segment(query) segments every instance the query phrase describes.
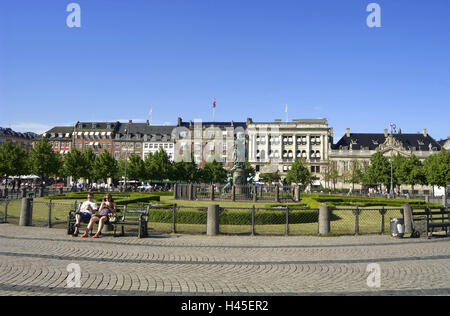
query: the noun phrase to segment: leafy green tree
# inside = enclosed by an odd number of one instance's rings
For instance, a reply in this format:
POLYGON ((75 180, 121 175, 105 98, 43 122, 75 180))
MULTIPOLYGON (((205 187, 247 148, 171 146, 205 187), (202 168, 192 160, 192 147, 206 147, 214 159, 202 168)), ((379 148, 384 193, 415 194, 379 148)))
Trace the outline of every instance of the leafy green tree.
POLYGON ((60 155, 52 150, 52 146, 45 138, 41 138, 35 145, 31 150, 29 158, 29 162, 30 172, 35 175, 39 176, 44 181, 49 177, 54 176, 58 176, 62 165, 62 161, 60 155))
POLYGON ((118 171, 118 163, 114 158, 109 152, 105 150, 100 154, 98 158, 93 161, 92 169, 93 171, 92 176, 93 174, 93 179, 101 179, 106 182, 108 178, 113 178, 117 177, 118 171))
POLYGON ((295 183, 296 184, 302 184, 304 188, 313 182, 313 178, 311 173, 309 169, 305 166, 305 164, 304 160, 295 160, 291 168, 287 173, 286 180, 289 184, 295 183))
POLYGON ((94 169, 94 165, 97 159, 97 157, 94 153, 92 149, 92 148, 89 147, 83 152, 82 157, 84 161, 84 168, 81 177, 88 180, 90 184, 93 181, 91 180, 96 178, 96 174, 94 169))
POLYGON ((85 175, 86 164, 82 154, 76 149, 72 148, 68 154, 64 156, 63 169, 63 175, 68 177, 72 177, 74 181, 76 181, 81 178, 85 175))
POLYGON ((276 172, 270 173, 261 173, 259 177, 260 181, 266 183, 276 183, 280 182, 281 178, 280 172, 277 170, 276 172))
POLYGON ((28 164, 28 157, 27 153, 23 149, 18 146, 13 145, 12 143, 8 141, 0 145, 0 178, 5 177, 7 182, 9 176, 17 176, 24 175, 29 173, 28 164))
POLYGON ((146 179, 146 173, 144 161, 141 158, 141 157, 135 154, 130 154, 129 159, 127 167, 127 178, 130 180, 134 180, 136 181, 141 180, 141 181, 146 179))
POLYGON ((427 158, 424 162, 423 166, 425 173, 426 179, 427 184, 441 187, 445 188, 445 192, 447 195, 447 188, 450 184, 450 152, 443 149, 437 154, 432 155, 427 158))
POLYGON ((357 159, 354 160, 350 162, 350 167, 347 176, 347 181, 352 184, 352 190, 354 190, 355 183, 356 184, 363 184, 364 172, 361 165, 357 159))
POLYGON ((150 160, 150 166, 149 171, 154 174, 152 174, 152 179, 161 181, 167 179, 171 178, 172 167, 172 163, 169 158, 166 152, 161 148, 160 148, 158 152, 156 152, 150 160))
POLYGON ((404 184, 411 185, 413 191, 415 185, 420 184, 426 184, 426 178, 422 162, 414 155, 413 155, 407 159, 403 158, 399 164, 399 161, 394 159, 394 173, 399 184, 404 184))
POLYGON ((336 183, 337 183, 340 176, 337 168, 337 164, 336 162, 328 161, 327 165, 326 165, 324 174, 325 180, 328 184, 331 181, 333 184, 333 189, 335 192, 336 188, 336 183))
POLYGON ((390 161, 381 153, 376 153, 371 157, 369 166, 366 174, 367 178, 366 181, 372 184, 383 184, 387 187, 390 187, 391 172, 391 168, 390 161))
POLYGON ((202 177, 203 182, 208 183, 223 183, 226 181, 227 177, 227 171, 223 168, 221 163, 214 160, 214 161, 206 163, 201 172, 202 174, 201 179, 202 177))
POLYGON ((144 161, 144 165, 145 171, 146 180, 154 180, 156 179, 157 169, 156 165, 154 162, 154 155, 151 153, 149 153, 146 157, 144 161))

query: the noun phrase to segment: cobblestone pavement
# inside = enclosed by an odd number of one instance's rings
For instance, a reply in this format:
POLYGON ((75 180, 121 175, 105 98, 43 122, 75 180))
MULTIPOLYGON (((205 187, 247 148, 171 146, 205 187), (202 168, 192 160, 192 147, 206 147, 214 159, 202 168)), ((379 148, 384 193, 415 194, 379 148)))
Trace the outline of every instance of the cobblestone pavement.
POLYGON ((195 236, 154 236, 144 239, 129 237, 114 238, 106 236, 98 240, 75 238, 65 235, 65 230, 30 227, 26 228, 5 224, 0 224, 0 295, 203 295, 412 295, 450 295, 450 238, 412 240, 408 239, 398 240, 383 236, 337 237, 328 238, 308 237, 271 237, 223 236, 217 237, 195 236), (369 273, 365 270, 370 263, 378 263, 381 269, 381 287, 376 289, 368 287, 367 280, 369 273), (72 262, 81 266, 81 288, 67 288, 68 267, 72 262))

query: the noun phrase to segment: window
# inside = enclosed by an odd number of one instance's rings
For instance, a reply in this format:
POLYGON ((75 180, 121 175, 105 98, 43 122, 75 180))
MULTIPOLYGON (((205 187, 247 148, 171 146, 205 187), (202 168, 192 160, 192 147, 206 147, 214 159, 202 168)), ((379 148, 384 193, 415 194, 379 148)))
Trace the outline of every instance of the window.
POLYGON ((116 149, 120 148, 120 143, 117 143, 116 141, 115 146, 116 149))
POLYGON ((142 148, 141 147, 141 144, 140 143, 136 143, 136 146, 134 146, 138 149, 142 148))

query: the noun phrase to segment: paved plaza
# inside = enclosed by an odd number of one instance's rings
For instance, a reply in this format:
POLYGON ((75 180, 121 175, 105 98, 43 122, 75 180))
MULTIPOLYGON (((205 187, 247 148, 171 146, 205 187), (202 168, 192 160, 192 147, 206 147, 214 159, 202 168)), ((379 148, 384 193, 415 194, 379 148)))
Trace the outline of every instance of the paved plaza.
POLYGON ((106 236, 100 240, 75 238, 66 235, 64 230, 32 227, 20 227, 7 224, 0 224, 0 295, 243 295, 450 295, 450 238, 396 240, 386 236, 332 237, 328 238, 308 237, 269 237, 225 236, 215 237, 178 235, 154 236, 144 239, 129 237, 114 238, 106 236), (81 287, 67 288, 68 273, 67 266, 74 263, 81 267, 81 287), (377 263, 381 270, 381 288, 369 287, 367 281, 370 274, 367 270, 367 265, 377 263))

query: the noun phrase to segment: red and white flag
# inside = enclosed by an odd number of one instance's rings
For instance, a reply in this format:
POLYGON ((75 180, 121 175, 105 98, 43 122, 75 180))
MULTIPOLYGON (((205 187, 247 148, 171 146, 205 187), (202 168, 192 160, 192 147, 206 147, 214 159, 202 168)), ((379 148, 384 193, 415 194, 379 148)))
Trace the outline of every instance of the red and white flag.
POLYGON ((214 97, 213 107, 215 110, 216 106, 216 100, 214 97))

